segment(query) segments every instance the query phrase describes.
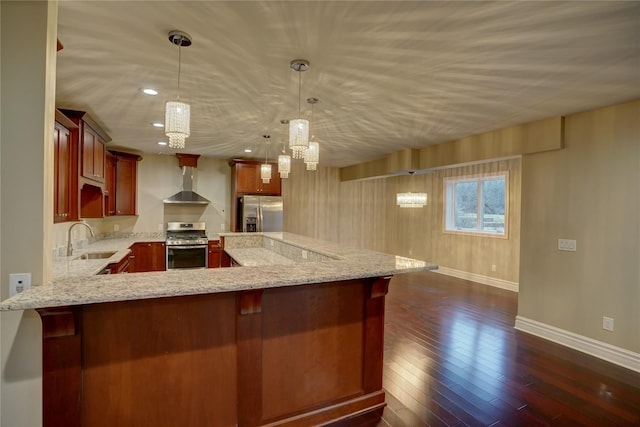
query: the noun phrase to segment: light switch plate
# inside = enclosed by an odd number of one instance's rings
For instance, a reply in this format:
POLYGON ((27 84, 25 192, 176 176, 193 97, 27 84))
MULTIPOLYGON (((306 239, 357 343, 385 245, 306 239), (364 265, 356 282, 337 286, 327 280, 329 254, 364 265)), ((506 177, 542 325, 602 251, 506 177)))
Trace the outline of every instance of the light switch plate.
POLYGON ((577 249, 577 245, 576 240, 568 239, 558 239, 558 250, 565 251, 574 251, 574 253, 577 249))

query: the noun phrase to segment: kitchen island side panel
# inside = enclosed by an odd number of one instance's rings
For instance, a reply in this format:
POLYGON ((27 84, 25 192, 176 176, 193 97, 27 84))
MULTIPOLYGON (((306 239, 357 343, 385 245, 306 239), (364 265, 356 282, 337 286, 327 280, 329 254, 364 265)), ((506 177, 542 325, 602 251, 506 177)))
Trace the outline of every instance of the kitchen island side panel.
POLYGON ((43 346, 44 378, 54 379, 62 372, 65 377, 49 383, 44 392, 45 425, 71 425, 88 427, 117 426, 122 427, 187 425, 191 427, 237 425, 241 427, 323 425, 364 416, 378 420, 384 405, 382 378, 384 298, 389 277, 312 284, 288 287, 92 304, 50 310, 39 309, 43 320, 43 341, 58 344, 43 346))

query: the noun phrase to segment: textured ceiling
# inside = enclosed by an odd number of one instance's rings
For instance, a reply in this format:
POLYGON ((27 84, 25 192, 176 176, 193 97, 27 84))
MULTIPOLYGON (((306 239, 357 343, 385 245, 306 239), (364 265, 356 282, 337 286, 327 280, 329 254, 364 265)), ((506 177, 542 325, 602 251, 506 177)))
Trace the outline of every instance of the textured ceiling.
POLYGON ((288 69, 291 59, 303 58, 311 62, 311 69, 302 74, 302 114, 309 119, 310 105, 303 102, 308 96, 321 99, 314 109, 312 130, 321 144, 321 166, 344 166, 378 158, 402 149, 418 148, 482 132, 557 115, 565 115, 640 97, 640 2, 554 2, 304 1, 194 1, 59 1, 59 38, 65 47, 57 55, 57 107, 88 110, 113 138, 110 145, 145 152, 175 152, 156 143, 165 139, 162 129, 153 128, 150 123, 164 120, 164 102, 175 98, 177 89, 178 49, 167 40, 168 31, 179 29, 192 35, 193 46, 182 49, 181 99, 192 104, 191 135, 183 152, 222 158, 247 157, 243 148, 254 147, 254 157, 264 158, 266 146, 261 134, 272 134, 269 157, 277 155, 287 137, 287 129, 279 120, 295 118, 298 108, 298 74, 288 69), (145 96, 138 89, 152 86, 161 93, 156 97, 145 96))

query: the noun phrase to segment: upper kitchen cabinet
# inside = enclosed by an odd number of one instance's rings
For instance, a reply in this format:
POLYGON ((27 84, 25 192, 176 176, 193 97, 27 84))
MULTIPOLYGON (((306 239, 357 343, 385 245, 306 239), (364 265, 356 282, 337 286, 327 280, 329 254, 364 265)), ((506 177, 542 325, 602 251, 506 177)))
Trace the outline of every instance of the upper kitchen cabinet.
POLYGON ((105 169, 106 153, 105 144, 111 140, 104 130, 94 121, 88 113, 82 111, 70 110, 60 110, 76 124, 78 128, 80 151, 80 177, 87 180, 89 184, 96 185, 93 183, 104 184, 105 180, 105 169))
POLYGON ((123 152, 109 150, 106 155, 106 185, 104 198, 106 215, 137 215, 136 201, 137 197, 137 162, 142 159, 139 155, 123 152))
POLYGON ((76 132, 78 141, 78 167, 75 173, 78 177, 79 218, 100 218, 104 216, 104 196, 106 151, 104 145, 112 139, 106 133, 89 114, 83 111, 61 109, 62 113, 70 119, 78 128, 76 132))
POLYGON ((55 116, 54 139, 54 223, 69 221, 74 221, 78 219, 77 186, 77 132, 78 126, 56 109, 55 116))
POLYGON ((244 194, 275 195, 281 195, 281 180, 277 171, 277 165, 272 164, 272 176, 269 183, 263 183, 260 174, 261 162, 239 159, 235 159, 230 162, 232 169, 232 182, 234 186, 234 191, 235 195, 244 194))

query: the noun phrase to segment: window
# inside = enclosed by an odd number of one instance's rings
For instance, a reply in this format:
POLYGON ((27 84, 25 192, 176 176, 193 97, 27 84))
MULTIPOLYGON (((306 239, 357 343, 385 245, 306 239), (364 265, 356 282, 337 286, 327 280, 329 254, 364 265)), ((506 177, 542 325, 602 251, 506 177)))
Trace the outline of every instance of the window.
POLYGON ((501 236, 506 236, 506 222, 508 202, 508 191, 507 187, 508 175, 506 172, 494 175, 454 178, 445 178, 444 182, 445 190, 445 231, 450 232, 473 233, 480 233, 501 236))

